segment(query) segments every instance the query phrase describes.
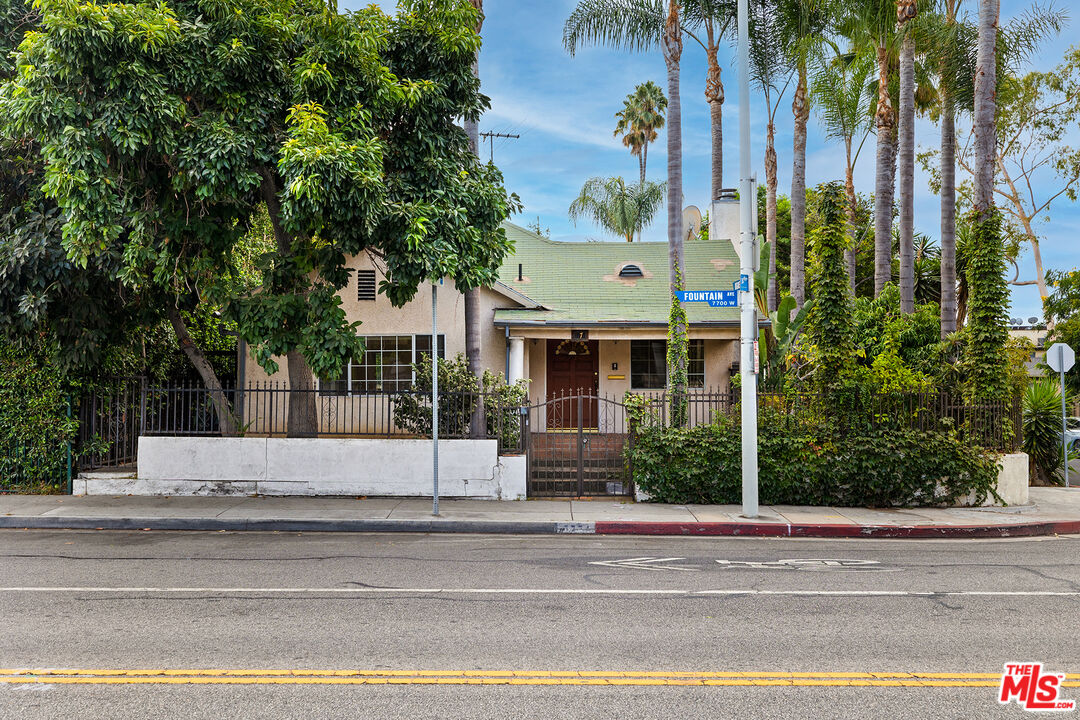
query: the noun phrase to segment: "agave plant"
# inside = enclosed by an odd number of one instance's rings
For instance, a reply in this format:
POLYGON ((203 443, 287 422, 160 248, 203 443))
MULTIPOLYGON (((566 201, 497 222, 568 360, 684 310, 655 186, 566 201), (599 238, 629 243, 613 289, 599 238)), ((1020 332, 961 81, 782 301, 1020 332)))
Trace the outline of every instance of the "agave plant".
MULTIPOLYGON (((1033 472, 1032 476, 1037 479, 1038 484, 1058 484, 1057 473, 1062 469, 1062 440, 1061 395, 1059 385, 1050 379, 1040 379, 1028 386, 1023 397, 1023 450, 1029 455, 1033 472)), ((1066 405, 1071 404, 1071 398, 1066 394, 1066 405)))

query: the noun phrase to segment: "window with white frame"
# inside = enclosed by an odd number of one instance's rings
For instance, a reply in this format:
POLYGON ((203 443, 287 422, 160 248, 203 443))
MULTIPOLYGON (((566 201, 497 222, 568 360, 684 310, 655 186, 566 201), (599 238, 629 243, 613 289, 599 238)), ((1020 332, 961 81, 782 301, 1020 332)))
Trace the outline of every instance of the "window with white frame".
MULTIPOLYGON (((637 390, 664 389, 667 384, 667 344, 665 340, 631 340, 631 388, 637 390)), ((704 339, 691 339, 688 344, 688 386, 698 388, 705 387, 704 339)))
MULTIPOLYGON (((422 356, 431 352, 431 335, 374 335, 364 337, 366 350, 362 357, 350 363, 341 377, 336 379, 320 378, 320 392, 324 395, 349 395, 376 392, 391 392, 411 389, 415 381, 414 364, 420 361, 422 356)), ((445 335, 438 335, 438 354, 440 358, 445 358, 445 335)))

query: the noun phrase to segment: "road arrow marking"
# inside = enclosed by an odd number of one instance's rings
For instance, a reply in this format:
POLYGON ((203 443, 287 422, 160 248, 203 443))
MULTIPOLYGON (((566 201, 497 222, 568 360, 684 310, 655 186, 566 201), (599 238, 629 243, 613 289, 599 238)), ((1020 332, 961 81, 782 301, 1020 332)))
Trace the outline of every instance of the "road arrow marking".
POLYGON ((764 570, 835 571, 866 571, 887 572, 896 571, 901 569, 883 566, 877 561, 869 560, 843 559, 811 559, 796 558, 771 561, 745 561, 715 560, 722 568, 764 570))
POLYGON ((606 561, 592 561, 587 564, 616 568, 629 568, 656 571, 672 570, 677 571, 699 571, 699 568, 674 565, 661 565, 665 563, 679 561, 686 559, 679 557, 660 558, 640 557, 620 560, 606 561))

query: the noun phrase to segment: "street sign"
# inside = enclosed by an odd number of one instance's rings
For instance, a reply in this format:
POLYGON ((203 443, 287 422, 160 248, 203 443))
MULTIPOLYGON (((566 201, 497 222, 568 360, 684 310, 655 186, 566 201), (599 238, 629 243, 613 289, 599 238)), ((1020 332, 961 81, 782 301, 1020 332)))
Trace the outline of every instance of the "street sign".
POLYGON ((1046 352, 1046 362, 1053 371, 1058 372, 1067 372, 1075 365, 1075 352, 1068 344, 1059 342, 1052 345, 1046 352))
POLYGON ((680 302, 706 302, 709 306, 714 308, 733 307, 738 307, 738 293, 733 290, 711 290, 709 291, 677 291, 676 294, 680 302))

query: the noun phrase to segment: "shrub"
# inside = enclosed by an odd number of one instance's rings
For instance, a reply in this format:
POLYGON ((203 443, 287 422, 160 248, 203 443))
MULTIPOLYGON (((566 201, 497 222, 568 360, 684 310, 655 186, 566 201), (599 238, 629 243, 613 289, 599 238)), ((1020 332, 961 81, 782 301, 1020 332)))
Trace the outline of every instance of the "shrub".
POLYGON ((69 390, 63 376, 46 360, 43 353, 34 349, 19 349, 0 343, 0 491, 49 493, 63 491, 66 483, 71 444, 77 436, 78 424, 73 407, 69 404, 69 390))
MULTIPOLYGON (((843 434, 808 416, 794 419, 780 408, 763 407, 759 417, 759 490, 761 503, 772 504, 858 506, 882 507, 924 505, 952 505, 973 492, 978 503, 994 492, 998 471, 997 461, 945 431, 922 431, 896 426, 863 426, 843 434)), ((732 417, 719 417, 714 423, 686 429, 654 427, 643 428, 627 452, 637 485, 657 502, 720 504, 739 503, 741 495, 741 444, 739 423, 732 417)))
MULTIPOLYGON (((1023 451, 1029 455, 1034 477, 1039 484, 1050 484, 1058 482, 1055 475, 1062 470, 1062 437, 1061 394, 1058 382, 1051 379, 1040 379, 1030 385, 1023 394, 1023 451)), ((1066 403, 1070 404, 1071 400, 1067 392, 1066 403)))
MULTIPOLYGON (((439 361, 439 432, 442 437, 467 437, 471 418, 478 401, 476 393, 477 384, 469 369, 465 356, 459 353, 454 359, 439 361)), ((527 404, 528 394, 526 380, 508 386, 502 375, 485 370, 480 381, 484 395, 487 437, 499 439, 501 448, 516 448, 520 446, 520 423, 519 408, 527 404)), ((395 399, 394 420, 398 427, 418 435, 431 435, 431 377, 432 369, 430 357, 426 353, 414 367, 417 379, 412 392, 402 394, 395 399)))

